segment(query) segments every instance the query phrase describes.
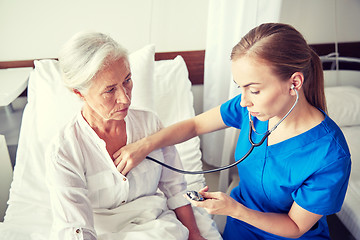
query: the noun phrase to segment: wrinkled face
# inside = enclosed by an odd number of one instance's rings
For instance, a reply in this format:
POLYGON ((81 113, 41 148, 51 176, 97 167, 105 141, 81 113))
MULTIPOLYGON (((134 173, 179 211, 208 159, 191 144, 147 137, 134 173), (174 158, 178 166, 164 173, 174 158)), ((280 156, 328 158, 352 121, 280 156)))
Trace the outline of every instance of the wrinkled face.
POLYGON ((245 56, 232 61, 232 71, 235 83, 242 89, 242 96, 240 105, 247 108, 251 115, 258 118, 259 120, 264 121, 274 117, 278 117, 280 118, 285 115, 290 108, 293 102, 292 98, 289 93, 289 81, 282 81, 273 73, 271 68, 263 61, 256 61, 255 58, 245 56))
POLYGON ((112 63, 95 76, 87 93, 83 98, 88 109, 94 114, 99 116, 105 120, 122 120, 126 117, 131 101, 131 93, 133 85, 131 77, 131 73, 128 61, 122 58, 112 63))

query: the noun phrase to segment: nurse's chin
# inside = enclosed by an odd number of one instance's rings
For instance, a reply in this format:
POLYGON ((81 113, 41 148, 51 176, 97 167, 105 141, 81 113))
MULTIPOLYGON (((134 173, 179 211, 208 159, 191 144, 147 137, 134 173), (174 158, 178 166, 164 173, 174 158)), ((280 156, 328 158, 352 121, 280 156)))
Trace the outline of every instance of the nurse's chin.
POLYGON ((256 118, 261 121, 265 121, 268 120, 267 116, 264 115, 258 112, 249 112, 252 117, 255 118, 256 118))
POLYGON ((267 116, 262 115, 258 115, 254 118, 256 118, 261 121, 268 121, 270 118, 267 116))

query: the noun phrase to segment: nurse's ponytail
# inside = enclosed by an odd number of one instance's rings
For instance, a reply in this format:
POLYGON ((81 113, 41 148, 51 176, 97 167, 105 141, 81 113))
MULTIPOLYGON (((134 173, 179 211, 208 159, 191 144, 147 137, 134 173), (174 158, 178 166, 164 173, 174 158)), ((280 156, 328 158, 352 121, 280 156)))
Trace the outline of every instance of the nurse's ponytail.
POLYGON ((265 23, 249 31, 233 49, 231 55, 231 60, 235 60, 245 55, 261 59, 271 65, 273 72, 286 82, 295 72, 302 72, 304 76, 303 91, 308 102, 312 105, 327 113, 324 89, 324 81, 322 65, 319 57, 309 46, 301 34, 296 29, 289 25, 278 23, 265 23))
POLYGON ((314 106, 322 110, 327 113, 326 101, 325 97, 324 88, 324 78, 322 64, 320 59, 318 55, 310 48, 311 56, 311 63, 310 65, 311 67, 308 74, 308 79, 304 81, 303 85, 304 91, 305 96, 309 103, 314 106))

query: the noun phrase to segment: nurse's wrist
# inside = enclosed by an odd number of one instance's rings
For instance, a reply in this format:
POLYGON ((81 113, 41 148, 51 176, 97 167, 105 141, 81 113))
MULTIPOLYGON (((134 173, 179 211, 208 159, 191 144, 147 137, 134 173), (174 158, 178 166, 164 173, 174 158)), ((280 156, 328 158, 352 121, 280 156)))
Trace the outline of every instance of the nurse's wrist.
POLYGON ((240 220, 242 220, 246 219, 246 215, 248 214, 249 209, 240 203, 237 202, 231 209, 231 211, 228 215, 233 218, 240 220))
POLYGON ((154 141, 152 141, 150 137, 146 137, 142 139, 141 138, 140 143, 142 145, 140 145, 142 149, 145 154, 145 156, 147 155, 156 149, 156 146, 154 145, 154 141))

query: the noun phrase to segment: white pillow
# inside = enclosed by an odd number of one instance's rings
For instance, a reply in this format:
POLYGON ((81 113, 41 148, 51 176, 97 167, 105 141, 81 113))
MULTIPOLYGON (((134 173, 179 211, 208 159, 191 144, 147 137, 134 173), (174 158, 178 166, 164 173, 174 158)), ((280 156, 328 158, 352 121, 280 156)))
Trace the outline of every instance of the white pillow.
POLYGON ((140 107, 152 110, 154 109, 154 103, 152 89, 153 91, 154 73, 154 63, 155 49, 155 45, 149 45, 133 53, 129 56, 130 67, 132 72, 133 88, 132 93, 132 106, 137 105, 140 107))
MULTIPOLYGON (((179 121, 187 119, 195 116, 193 105, 193 95, 191 91, 191 83, 188 77, 188 71, 185 62, 181 56, 177 56, 174 60, 169 60, 155 61, 155 67, 154 86, 153 93, 157 96, 154 99, 154 103, 155 111, 158 115, 165 126, 170 125, 179 121)), ((183 143, 176 145, 178 151, 182 161, 185 170, 198 171, 202 170, 202 166, 200 146, 200 140, 198 136, 183 143)), ((185 175, 188 185, 188 189, 193 190, 198 190, 205 186, 205 179, 203 174, 197 175, 189 175, 185 175)))
MULTIPOLYGON (((82 103, 72 92, 62 85, 58 62, 54 60, 43 60, 39 61, 35 61, 35 68, 29 77, 28 94, 28 102, 25 108, 22 120, 13 180, 11 188, 9 203, 24 202, 28 204, 32 203, 45 208, 49 206, 49 198, 47 192, 44 175, 45 169, 45 152, 51 139, 59 130, 63 125, 70 121, 74 114, 80 110, 82 103)), ((129 59, 132 70, 132 78, 135 83, 140 82, 146 84, 153 82, 155 45, 149 45, 129 55, 129 59)), ((16 209, 21 209, 20 205, 12 204, 7 214, 10 218, 19 214, 16 209)), ((147 88, 152 85, 146 85, 147 88)))
POLYGON ((339 127, 347 126, 360 125, 360 88, 355 87, 351 86, 340 86, 336 87, 329 87, 325 88, 325 92, 329 116, 337 123, 339 127))

